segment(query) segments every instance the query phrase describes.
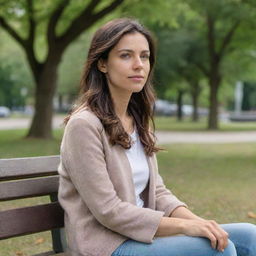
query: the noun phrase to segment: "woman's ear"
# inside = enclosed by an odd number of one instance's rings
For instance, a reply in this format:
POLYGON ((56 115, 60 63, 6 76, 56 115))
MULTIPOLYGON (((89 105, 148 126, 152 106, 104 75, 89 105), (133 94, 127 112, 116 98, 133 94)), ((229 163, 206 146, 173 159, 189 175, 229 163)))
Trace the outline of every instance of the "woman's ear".
POLYGON ((107 73, 107 69, 105 61, 103 59, 99 59, 101 60, 98 60, 97 66, 100 71, 104 73, 107 73))

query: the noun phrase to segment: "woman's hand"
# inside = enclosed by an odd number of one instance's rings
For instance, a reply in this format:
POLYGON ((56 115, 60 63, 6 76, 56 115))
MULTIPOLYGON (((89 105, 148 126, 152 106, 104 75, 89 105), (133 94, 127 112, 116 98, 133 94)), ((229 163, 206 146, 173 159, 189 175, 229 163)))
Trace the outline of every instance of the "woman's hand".
POLYGON ((182 219, 182 233, 189 236, 195 236, 204 237, 208 238, 211 242, 211 244, 212 248, 217 249, 220 251, 224 251, 228 244, 228 233, 223 230, 214 220, 192 219, 182 219))
POLYGON ((215 221, 211 220, 206 220, 198 216, 193 213, 188 209, 184 207, 178 207, 171 213, 170 217, 162 217, 160 224, 156 233, 156 236, 165 236, 181 234, 197 237, 204 237, 209 239, 213 248, 222 251, 227 247, 228 243, 228 233, 223 230, 215 221))

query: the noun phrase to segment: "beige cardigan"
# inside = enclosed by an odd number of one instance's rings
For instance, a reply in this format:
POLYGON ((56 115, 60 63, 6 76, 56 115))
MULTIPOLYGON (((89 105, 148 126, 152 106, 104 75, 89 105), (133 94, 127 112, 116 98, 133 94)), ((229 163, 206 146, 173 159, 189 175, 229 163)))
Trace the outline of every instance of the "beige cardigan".
POLYGON ((170 215, 173 210, 177 207, 185 204, 178 200, 164 185, 162 179, 158 173, 157 161, 155 155, 151 157, 147 157, 150 171, 149 183, 142 196, 145 202, 145 208, 136 207, 135 190, 132 175, 132 171, 127 157, 125 153, 125 149, 118 145, 113 146, 109 143, 107 135, 100 120, 90 111, 85 109, 73 115, 66 126, 61 146, 61 161, 59 167, 60 180, 59 195, 59 200, 65 211, 65 226, 67 241, 71 255, 92 256, 110 256, 115 249, 126 240, 130 238, 145 243, 152 243, 162 217, 170 215))

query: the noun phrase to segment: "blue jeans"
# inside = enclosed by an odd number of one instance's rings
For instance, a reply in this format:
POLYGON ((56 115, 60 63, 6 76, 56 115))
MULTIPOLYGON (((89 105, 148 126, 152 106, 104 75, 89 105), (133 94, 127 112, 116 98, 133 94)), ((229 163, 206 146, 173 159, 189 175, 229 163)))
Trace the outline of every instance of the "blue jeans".
POLYGON ((112 254, 112 256, 256 256, 256 225, 251 224, 247 223, 235 223, 231 224, 224 224, 220 226, 229 234, 229 243, 224 252, 221 252, 212 248, 209 240, 205 238, 198 237, 180 236, 158 237, 154 239, 153 243, 149 244, 136 241, 131 239, 127 240, 116 249, 112 254))

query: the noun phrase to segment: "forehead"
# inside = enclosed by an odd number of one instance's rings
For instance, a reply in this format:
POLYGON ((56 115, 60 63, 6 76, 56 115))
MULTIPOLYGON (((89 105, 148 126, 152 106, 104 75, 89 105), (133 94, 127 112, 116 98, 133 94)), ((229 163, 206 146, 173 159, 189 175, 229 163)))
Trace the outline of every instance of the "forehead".
POLYGON ((113 50, 119 51, 123 49, 129 49, 135 51, 149 51, 149 44, 145 36, 142 34, 138 32, 134 32, 134 33, 125 34, 114 47, 113 50))

